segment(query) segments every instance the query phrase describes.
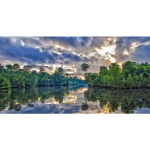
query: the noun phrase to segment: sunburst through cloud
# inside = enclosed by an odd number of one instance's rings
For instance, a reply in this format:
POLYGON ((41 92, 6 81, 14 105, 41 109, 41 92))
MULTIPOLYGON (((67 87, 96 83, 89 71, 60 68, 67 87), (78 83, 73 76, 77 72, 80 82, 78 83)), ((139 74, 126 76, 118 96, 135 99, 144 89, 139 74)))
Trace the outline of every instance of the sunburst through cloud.
POLYGON ((35 37, 29 36, 31 37, 0 37, 0 113, 99 113, 103 114, 122 113, 140 113, 145 112, 149 113, 148 90, 150 87, 150 37, 115 37, 113 36, 105 37, 35 37), (135 92, 131 92, 133 88, 135 92), (142 110, 138 109, 142 106, 142 110))

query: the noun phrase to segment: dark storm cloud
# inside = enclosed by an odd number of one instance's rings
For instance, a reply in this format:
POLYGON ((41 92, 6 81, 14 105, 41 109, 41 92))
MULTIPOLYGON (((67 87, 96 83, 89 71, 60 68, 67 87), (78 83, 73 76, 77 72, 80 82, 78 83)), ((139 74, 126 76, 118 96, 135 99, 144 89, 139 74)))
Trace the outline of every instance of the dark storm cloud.
POLYGON ((26 45, 24 46, 21 45, 17 43, 13 42, 14 41, 10 38, 5 37, 1 37, 0 40, 0 55, 8 59, 9 60, 14 60, 27 63, 32 65, 38 63, 57 63, 61 61, 66 61, 64 60, 71 62, 82 61, 82 57, 81 59, 80 56, 77 55, 69 52, 62 52, 61 54, 57 54, 56 52, 49 51, 43 50, 45 51, 40 51, 40 49, 31 47, 26 45))
POLYGON ((90 45, 91 41, 92 38, 90 37, 40 37, 40 40, 44 43, 50 43, 48 44, 52 43, 56 45, 60 45, 64 47, 68 47, 66 48, 70 47, 75 48, 81 47, 85 47, 90 45))
POLYGON ((47 62, 52 63, 56 61, 59 56, 58 55, 58 54, 52 52, 50 53, 47 51, 42 52, 38 49, 27 46, 23 46, 13 43, 12 42, 9 38, 0 38, 0 55, 2 55, 2 56, 7 58, 8 59, 15 59, 16 61, 18 60, 22 62, 31 63, 29 64, 36 63, 42 63, 47 62))
POLYGON ((43 42, 50 42, 48 41, 55 42, 53 43, 60 45, 58 44, 63 45, 68 45, 74 47, 78 46, 78 39, 75 37, 42 37, 39 39, 43 42))
POLYGON ((70 59, 70 61, 81 61, 82 60, 78 55, 74 55, 74 54, 67 52, 69 53, 66 52, 61 54, 63 55, 62 56, 67 59, 70 59))

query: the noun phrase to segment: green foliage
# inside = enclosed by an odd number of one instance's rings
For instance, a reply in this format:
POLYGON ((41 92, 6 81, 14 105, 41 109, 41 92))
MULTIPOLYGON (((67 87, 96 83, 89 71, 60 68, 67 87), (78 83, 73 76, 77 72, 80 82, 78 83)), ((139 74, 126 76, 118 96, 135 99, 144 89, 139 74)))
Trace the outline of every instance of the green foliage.
POLYGON ((69 83, 69 84, 74 85, 80 84, 84 84, 84 81, 79 79, 76 77, 71 77, 67 79, 69 83))
POLYGON ((10 88, 11 87, 11 83, 10 83, 9 79, 7 79, 4 77, 0 77, 0 88, 10 88))
POLYGON ((125 75, 127 78, 130 73, 132 77, 133 76, 136 74, 136 63, 134 62, 129 61, 125 62, 122 66, 123 66, 122 71, 125 75))
POLYGON ((65 76, 61 73, 60 72, 56 72, 52 75, 50 84, 53 85, 65 85, 66 84, 66 80, 65 76))
POLYGON ((26 77, 25 81, 25 85, 28 87, 33 87, 37 86, 38 80, 38 76, 34 74, 28 74, 26 77))
POLYGON ((4 67, 0 65, 0 69, 4 69, 4 67))
POLYGON ((108 71, 106 70, 102 70, 98 73, 103 76, 104 76, 108 74, 108 71))
POLYGON ((20 67, 17 63, 13 65, 12 68, 14 70, 19 70, 20 68, 20 67))
POLYGON ((104 70, 108 70, 107 67, 103 66, 101 66, 100 69, 100 71, 104 70))
POLYGON ((126 89, 137 88, 150 88, 150 66, 147 62, 145 63, 139 64, 135 62, 127 61, 122 65, 122 69, 115 63, 111 63, 110 67, 109 65, 109 71, 105 66, 101 66, 100 69, 99 75, 94 73, 86 73, 85 76, 85 84, 86 82, 89 86, 98 87, 107 87, 111 88, 113 87, 119 89, 123 89, 128 88, 126 89))
MULTIPOLYGON (((38 85, 41 86, 49 86, 50 84, 51 77, 48 73, 44 72, 40 72, 38 76, 39 77, 38 80, 38 85)), ((34 72, 33 73, 34 75, 34 72)))
POLYGON ((62 73, 65 71, 60 67, 59 67, 57 72, 62 73))
POLYGON ((0 63, 0 74, 4 69, 3 65, 2 67, 0 63))
POLYGON ((111 63, 110 67, 109 65, 109 70, 108 74, 112 76, 116 77, 121 74, 121 68, 119 67, 120 66, 115 63, 111 63))
POLYGON ((81 67, 83 71, 87 71, 88 67, 89 69, 90 67, 88 64, 84 63, 81 65, 81 67))
POLYGON ((8 70, 12 70, 13 68, 14 67, 10 64, 8 65, 6 65, 6 67, 8 70))
POLYGON ((67 85, 84 84, 84 81, 75 77, 69 77, 69 74, 65 73, 63 69, 61 67, 56 70, 53 74, 50 74, 46 72, 45 73, 43 67, 42 69, 41 67, 39 72, 33 70, 31 73, 31 70, 29 70, 33 67, 27 65, 23 67, 25 69, 20 69, 20 66, 17 64, 12 65, 8 64, 10 65, 6 65, 7 70, 6 68, 5 70, 3 66, 0 66, 0 88, 11 88, 9 87, 16 88, 32 87, 39 86, 43 86, 60 85, 58 86, 67 85))
POLYGON ((23 67, 24 71, 25 71, 29 72, 32 67, 32 66, 27 65, 23 67))
POLYGON ((131 74, 128 75, 125 85, 126 83, 126 88, 132 88, 134 83, 133 79, 131 75, 131 74))

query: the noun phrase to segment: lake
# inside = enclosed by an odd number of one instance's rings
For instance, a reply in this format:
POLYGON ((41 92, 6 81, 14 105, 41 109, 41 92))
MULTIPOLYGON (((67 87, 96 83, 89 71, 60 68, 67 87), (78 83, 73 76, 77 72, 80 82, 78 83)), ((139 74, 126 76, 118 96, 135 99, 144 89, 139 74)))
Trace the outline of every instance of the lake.
POLYGON ((3 114, 146 114, 150 114, 150 89, 115 90, 111 89, 90 88, 86 85, 77 85, 75 86, 60 86, 40 87, 28 89, 17 89, 13 88, 8 90, 0 90, 0 113, 3 114))

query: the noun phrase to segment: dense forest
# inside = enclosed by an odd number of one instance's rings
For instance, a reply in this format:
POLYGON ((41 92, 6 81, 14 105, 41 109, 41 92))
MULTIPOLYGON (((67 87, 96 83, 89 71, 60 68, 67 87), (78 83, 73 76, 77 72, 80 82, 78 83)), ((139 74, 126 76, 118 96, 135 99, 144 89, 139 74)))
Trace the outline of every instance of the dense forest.
MULTIPOLYGON (((85 71, 85 83, 89 85, 91 87, 104 87, 121 89, 136 88, 149 88, 150 86, 150 66, 147 62, 145 63, 141 63, 141 64, 134 62, 130 61, 126 61, 128 62, 123 63, 121 67, 115 63, 111 63, 108 70, 108 68, 104 66, 100 66, 100 72, 98 73, 87 73, 87 71, 90 67, 88 64, 84 63, 81 66, 83 71, 85 71)), ((59 86, 63 85, 67 85, 84 84, 84 81, 75 77, 69 77, 69 74, 65 73, 63 69, 61 67, 57 68, 53 74, 46 73, 41 67, 39 72, 35 71, 36 70, 31 70, 32 66, 24 66, 22 70, 18 64, 10 65, 6 65, 6 69, 4 69, 4 67, 0 65, 0 89, 7 88, 12 88, 10 87, 19 88, 29 87, 44 86, 59 85, 59 86)))
POLYGON ((18 64, 10 65, 11 64, 7 65, 6 66, 6 70, 1 64, 0 67, 0 89, 7 88, 19 88, 30 87, 43 86, 60 85, 58 86, 67 85, 84 84, 84 81, 75 77, 69 77, 69 74, 65 73, 63 69, 60 67, 52 74, 45 72, 43 68, 40 68, 40 71, 38 72, 34 70, 31 71, 32 66, 24 66, 22 70, 18 64))
POLYGON ((126 62, 122 64, 122 68, 120 68, 120 66, 115 63, 111 63, 110 67, 109 65, 109 70, 107 67, 103 66, 100 67, 100 72, 98 73, 87 73, 87 69, 91 67, 87 64, 82 64, 82 70, 86 72, 85 75, 85 83, 86 83, 91 87, 104 87, 121 89, 136 88, 149 88, 150 86, 150 64, 146 63, 142 63, 140 64, 135 62, 129 61, 126 62))

